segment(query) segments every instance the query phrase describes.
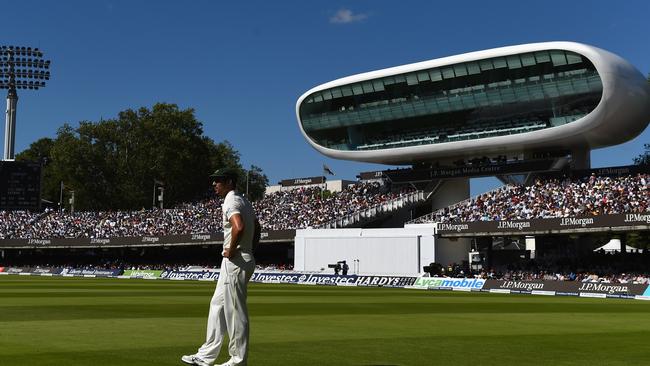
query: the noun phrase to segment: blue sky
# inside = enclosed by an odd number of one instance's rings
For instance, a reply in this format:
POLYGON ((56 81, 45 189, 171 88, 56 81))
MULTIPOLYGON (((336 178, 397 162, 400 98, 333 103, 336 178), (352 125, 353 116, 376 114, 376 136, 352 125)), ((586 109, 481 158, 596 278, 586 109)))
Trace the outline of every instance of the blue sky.
MULTIPOLYGON (((184 108, 194 108, 206 134, 217 141, 228 140, 240 151, 244 166, 254 164, 262 167, 272 183, 288 178, 322 175, 322 164, 327 164, 337 175, 331 179, 352 179, 361 171, 383 169, 387 166, 333 160, 320 155, 307 144, 297 128, 294 104, 300 95, 315 85, 352 74, 461 53, 521 43, 562 40, 582 42, 600 47, 618 54, 632 63, 646 76, 650 70, 649 27, 650 1, 472 1, 419 2, 415 1, 143 1, 31 1, 15 2, 3 8, 0 44, 40 47, 52 61, 52 78, 46 88, 38 91, 19 91, 16 143, 16 153, 41 137, 55 137, 56 129, 66 122, 76 125, 80 121, 115 117, 119 111, 164 102, 175 103, 184 108)), ((643 149, 643 143, 650 142, 650 132, 646 131, 636 139, 625 144, 592 152, 592 165, 596 167, 629 164, 643 149)), ((473 181, 473 194, 496 184, 492 178, 473 181)))

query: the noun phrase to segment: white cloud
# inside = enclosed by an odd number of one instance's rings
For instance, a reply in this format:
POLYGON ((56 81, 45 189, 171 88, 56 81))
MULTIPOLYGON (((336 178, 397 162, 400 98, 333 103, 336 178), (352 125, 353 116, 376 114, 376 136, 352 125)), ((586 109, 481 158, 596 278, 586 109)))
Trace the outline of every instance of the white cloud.
POLYGON ((330 23, 345 24, 359 22, 367 18, 369 16, 366 14, 355 14, 352 10, 346 9, 340 9, 334 16, 330 18, 330 23))

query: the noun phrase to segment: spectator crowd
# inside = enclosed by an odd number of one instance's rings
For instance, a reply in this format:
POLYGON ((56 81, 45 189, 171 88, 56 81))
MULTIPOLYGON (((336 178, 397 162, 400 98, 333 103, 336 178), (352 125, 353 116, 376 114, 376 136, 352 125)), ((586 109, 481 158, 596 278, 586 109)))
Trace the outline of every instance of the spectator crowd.
POLYGON ((593 175, 580 179, 561 179, 538 180, 531 186, 511 185, 478 196, 472 199, 439 211, 429 221, 434 222, 460 222, 516 220, 565 217, 588 216, 627 213, 640 213, 648 211, 650 204, 649 174, 640 174, 633 176, 611 177, 593 175))
POLYGON ((69 213, 62 211, 53 211, 37 221, 16 226, 11 238, 77 238, 81 237, 98 238, 158 235, 170 235, 213 232, 222 230, 220 220, 214 219, 221 216, 221 210, 212 208, 208 205, 200 204, 191 208, 165 209, 134 211, 104 211, 96 212, 92 211, 69 213))
POLYGON ((50 212, 47 212, 43 214, 27 212, 28 211, 0 211, 0 239, 3 239, 15 236, 14 234, 18 231, 34 223, 43 215, 50 212))
POLYGON ((468 263, 452 263, 445 267, 441 265, 432 275, 456 278, 475 278, 511 281, 572 281, 596 283, 650 284, 650 251, 627 252, 629 253, 599 251, 579 254, 566 248, 560 250, 552 251, 534 259, 511 262, 506 265, 498 265, 478 270, 470 269, 468 263))
POLYGON ((650 251, 635 250, 628 252, 607 252, 603 250, 593 251, 578 251, 579 246, 571 246, 561 245, 552 250, 546 250, 544 254, 533 259, 519 261, 481 271, 477 276, 483 278, 522 281, 533 281, 537 280, 554 281, 572 281, 602 283, 625 283, 650 284, 650 251))
POLYGON ((404 189, 400 192, 392 192, 387 185, 376 182, 367 182, 352 185, 337 193, 326 196, 320 187, 308 187, 276 192, 253 204, 257 213, 262 227, 269 230, 280 230, 313 227, 317 227, 330 221, 380 204, 394 199, 410 191, 404 189))
MULTIPOLYGON (((530 186, 508 185, 437 212, 432 218, 427 218, 432 222, 460 222, 514 220, 647 212, 650 208, 650 177, 647 173, 633 176, 611 177, 593 175, 580 179, 560 179, 538 180, 530 186)), ((133 211, 95 211, 79 212, 47 211, 43 213, 33 213, 22 211, 0 211, 0 239, 13 238, 96 238, 175 235, 218 232, 222 231, 221 212, 221 199, 214 198, 199 203, 183 204, 176 208, 133 211)), ((271 193, 253 204, 264 230, 279 230, 318 227, 328 222, 397 198, 408 191, 394 192, 387 185, 377 182, 367 182, 351 185, 340 192, 325 191, 319 186, 303 187, 271 193)))
POLYGON ((581 272, 577 273, 571 272, 565 273, 559 272, 541 271, 535 272, 518 270, 520 271, 515 271, 497 272, 491 271, 481 272, 477 277, 485 279, 496 279, 512 281, 573 281, 595 283, 650 284, 650 275, 638 273, 623 273, 619 274, 609 273, 597 274, 594 272, 581 272))
MULTIPOLYGON (((509 185, 439 211, 430 220, 437 222, 491 221, 586 216, 628 213, 642 213, 650 210, 650 177, 647 173, 617 177, 598 176, 593 175, 577 179, 539 179, 529 186, 509 185)), ((52 210, 36 213, 21 211, 0 211, 0 239, 15 238, 23 239, 72 238, 96 238, 175 235, 220 232, 222 228, 221 198, 213 198, 201 202, 184 204, 175 208, 133 211, 69 212, 52 210)), ((279 230, 318 227, 330 221, 398 198, 411 190, 393 191, 387 183, 365 182, 348 186, 340 192, 325 191, 322 186, 308 186, 275 192, 252 204, 264 230, 279 230)), ((473 272, 459 265, 454 265, 444 269, 442 275, 454 277, 478 277, 487 279, 580 281, 585 282, 650 284, 650 253, 621 253, 613 254, 595 253, 580 256, 568 253, 546 254, 533 260, 510 264, 506 266, 473 272)), ((71 267, 114 269, 185 269, 190 265, 175 263, 127 263, 119 261, 108 261, 100 263, 88 264, 69 263, 71 267)), ((292 270, 291 265, 261 264, 258 270, 292 270)), ((194 265, 209 268, 208 262, 194 265)))
MULTIPOLYGON (((60 238, 97 238, 176 235, 221 232, 222 228, 221 198, 214 198, 198 203, 184 204, 172 209, 160 209, 133 211, 91 211, 70 213, 63 211, 49 211, 42 214, 37 214, 21 211, 0 211, 0 239, 11 238, 31 239, 60 238)), ((273 230, 296 229, 318 226, 338 217, 371 207, 396 198, 409 191, 391 192, 388 185, 377 182, 366 182, 351 185, 340 192, 324 191, 322 187, 305 187, 272 193, 253 203, 259 220, 264 230, 273 230)))

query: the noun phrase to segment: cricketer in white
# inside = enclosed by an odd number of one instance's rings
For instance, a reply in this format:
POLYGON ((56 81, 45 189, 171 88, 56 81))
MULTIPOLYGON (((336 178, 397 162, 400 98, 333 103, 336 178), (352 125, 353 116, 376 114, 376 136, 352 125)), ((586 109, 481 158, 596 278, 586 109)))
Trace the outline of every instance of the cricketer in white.
POLYGON ((220 169, 213 174, 215 191, 220 196, 225 198, 222 206, 224 234, 223 257, 220 273, 214 295, 211 300, 208 318, 206 340, 194 355, 183 356, 181 360, 186 363, 201 366, 212 365, 218 356, 226 331, 229 338, 228 350, 231 358, 221 366, 240 366, 248 364, 249 322, 247 304, 247 285, 255 269, 255 260, 253 254, 253 246, 256 239, 256 230, 258 225, 253 208, 249 201, 235 191, 235 187, 237 179, 236 171, 229 169, 220 169))

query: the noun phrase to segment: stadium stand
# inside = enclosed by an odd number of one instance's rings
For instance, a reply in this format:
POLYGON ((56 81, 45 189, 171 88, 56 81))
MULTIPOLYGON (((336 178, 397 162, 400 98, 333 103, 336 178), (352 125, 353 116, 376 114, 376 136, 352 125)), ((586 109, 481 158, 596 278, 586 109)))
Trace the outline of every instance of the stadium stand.
POLYGON ((650 192, 648 184, 650 177, 647 173, 620 177, 590 176, 578 179, 539 179, 531 186, 508 185, 417 219, 414 223, 489 221, 533 219, 577 216, 591 216, 607 214, 632 213, 647 212, 650 206, 650 192))
POLYGON ((157 235, 176 235, 180 234, 213 232, 222 230, 220 220, 215 220, 214 217, 220 217, 221 211, 208 204, 197 204, 192 206, 178 209, 130 211, 98 212, 91 211, 70 213, 62 211, 54 211, 37 221, 17 229, 10 237, 15 238, 76 238, 81 237, 100 238, 157 235))
MULTIPOLYGON (((0 239, 4 239, 12 236, 17 231, 23 230, 24 228, 29 226, 40 219, 43 214, 41 213, 32 213, 28 211, 0 211, 0 239)), ((48 212, 44 214, 50 213, 48 212)))
POLYGON ((594 252, 590 254, 558 253, 548 253, 541 257, 524 262, 513 263, 502 268, 495 268, 481 272, 477 275, 482 278, 521 281, 543 280, 592 282, 601 283, 623 283, 650 284, 650 253, 646 252, 642 253, 616 253, 594 252))
POLYGON ((642 253, 600 253, 596 252, 591 255, 583 256, 578 260, 559 255, 549 255, 522 263, 515 263, 499 268, 493 268, 477 271, 472 271, 466 266, 458 264, 452 264, 447 267, 443 267, 440 275, 455 278, 478 278, 511 281, 572 281, 596 283, 617 283, 650 284, 650 256, 642 253))
POLYGON ((411 193, 413 189, 403 189, 398 192, 392 192, 387 184, 383 184, 379 182, 364 182, 347 187, 341 192, 325 197, 320 187, 298 188, 293 190, 276 192, 266 196, 263 200, 253 203, 263 228, 274 230, 295 229, 310 227, 320 227, 339 218, 373 207, 411 193))
MULTIPOLYGON (((649 174, 640 174, 617 177, 592 175, 583 178, 539 179, 529 186, 509 185, 457 204, 420 219, 420 222, 451 222, 523 219, 647 212, 650 206, 649 174)), ((183 204, 175 208, 134 211, 84 212, 70 213, 50 210, 43 213, 32 213, 25 211, 0 211, 0 239, 13 238, 70 238, 89 237, 96 238, 157 235, 173 235, 221 231, 221 200, 208 199, 202 202, 183 204)), ((265 230, 281 230, 311 227, 342 227, 346 224, 342 219, 379 206, 391 204, 416 192, 413 188, 402 188, 396 191, 386 181, 374 180, 351 185, 338 192, 325 191, 322 186, 306 186, 274 192, 253 204, 265 230)), ((451 264, 445 268, 444 275, 455 277, 473 277, 520 281, 541 280, 646 284, 650 283, 650 252, 616 253, 568 253, 568 246, 559 245, 557 252, 547 250, 537 257, 474 271, 462 264, 451 264)), ((91 249, 78 253, 81 257, 73 259, 50 253, 41 257, 29 251, 23 256, 14 256, 10 261, 0 260, 0 265, 18 265, 50 267, 59 266, 81 269, 178 269, 193 267, 212 267, 215 263, 204 255, 213 248, 186 247, 177 249, 161 248, 131 251, 126 255, 118 249, 105 250, 91 249)), ((271 270, 291 270, 291 266, 278 259, 261 265, 258 269, 271 270)))
MULTIPOLYGON (((222 232, 221 213, 221 200, 216 198, 197 203, 183 204, 176 208, 133 211, 74 212, 50 211, 43 214, 37 214, 26 212, 9 212, 3 213, 1 238, 29 239, 62 238, 99 238, 161 235, 175 235, 218 232, 222 232)), ((403 189, 397 192, 392 192, 388 184, 377 182, 364 182, 348 186, 340 192, 326 192, 320 187, 305 187, 271 193, 253 204, 264 230, 275 230, 296 229, 319 226, 343 216, 390 201, 410 193, 414 189, 403 189)))

